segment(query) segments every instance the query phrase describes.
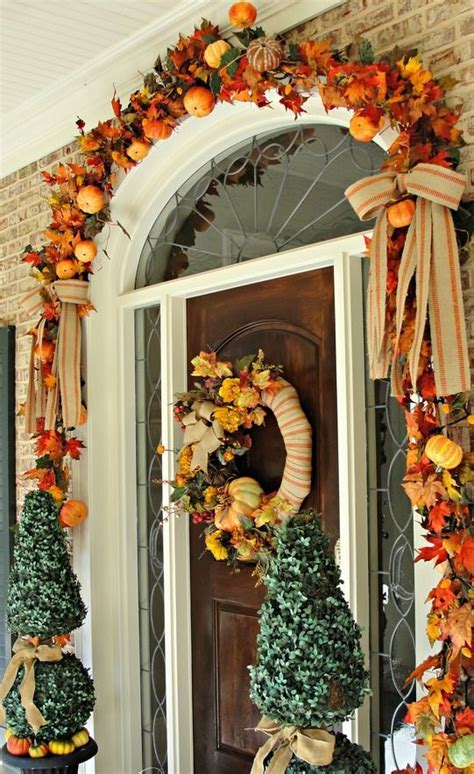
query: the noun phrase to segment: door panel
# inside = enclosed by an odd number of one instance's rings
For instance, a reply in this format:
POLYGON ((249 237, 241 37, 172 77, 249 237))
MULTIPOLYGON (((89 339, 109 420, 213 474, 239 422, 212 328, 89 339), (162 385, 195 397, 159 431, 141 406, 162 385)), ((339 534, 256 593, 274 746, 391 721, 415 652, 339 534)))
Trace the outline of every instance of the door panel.
MULTIPOLYGON (((313 428, 313 469, 312 490, 304 505, 316 508, 322 515, 325 527, 335 541, 338 536, 338 495, 336 402, 333 269, 326 268, 190 299, 187 303, 188 361, 202 349, 215 349, 221 358, 230 360, 264 349, 266 362, 284 365, 284 376, 298 389, 303 408, 313 428)), ((257 613, 266 593, 263 586, 256 587, 252 565, 242 564, 238 573, 232 573, 226 565, 203 553, 202 526, 190 524, 193 661, 194 750, 196 774, 248 774, 255 751, 264 738, 252 731, 259 719, 259 714, 248 698, 249 682, 247 665, 255 661, 255 640, 258 629, 257 613)), ((274 417, 267 414, 265 428, 253 428, 251 450, 241 474, 255 476, 268 493, 278 488, 285 461, 284 445, 274 417)))

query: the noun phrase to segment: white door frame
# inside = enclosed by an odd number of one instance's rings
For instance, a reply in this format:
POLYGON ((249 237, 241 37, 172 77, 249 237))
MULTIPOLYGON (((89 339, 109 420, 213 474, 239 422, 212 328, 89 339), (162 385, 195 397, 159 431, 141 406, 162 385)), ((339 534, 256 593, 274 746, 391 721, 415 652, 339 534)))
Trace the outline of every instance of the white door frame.
MULTIPOLYGON (((259 110, 251 104, 219 105, 207 119, 185 121, 173 138, 157 145, 142 164, 126 177, 113 200, 112 212, 132 236, 130 241, 118 227, 100 238, 112 260, 102 258, 91 284, 91 299, 99 311, 86 321, 88 405, 90 419, 84 435, 89 450, 75 467, 74 494, 88 499, 91 516, 75 535, 75 563, 90 612, 85 625, 77 634, 77 652, 93 670, 97 691, 94 732, 103 751, 86 768, 87 774, 137 774, 141 769, 140 698, 136 521, 134 335, 134 308, 161 303, 163 328, 175 332, 173 346, 162 337, 162 368, 166 394, 163 400, 163 442, 173 449, 172 417, 169 408, 173 394, 186 386, 185 312, 186 298, 325 266, 334 266, 336 309, 337 399, 342 573, 344 589, 355 616, 364 629, 363 646, 368 653, 368 561, 366 541, 359 538, 367 532, 366 456, 357 452, 365 447, 364 356, 362 328, 362 292, 359 259, 350 258, 363 250, 362 235, 339 239, 133 291, 141 247, 156 217, 180 185, 213 156, 256 133, 295 125, 293 120, 278 103, 273 110, 259 110)), ((168 743, 170 774, 192 774, 192 745, 189 564, 186 522, 170 520, 164 528, 168 743)), ((299 119, 302 125, 316 122, 347 127, 351 113, 341 108, 327 116, 317 95, 306 103, 307 113, 299 119)), ((366 746, 370 742, 367 702, 345 729, 352 738, 366 746)), ((164 478, 173 477, 172 460, 164 456, 164 478)), ((387 134, 379 140, 382 147, 387 147, 387 134)))

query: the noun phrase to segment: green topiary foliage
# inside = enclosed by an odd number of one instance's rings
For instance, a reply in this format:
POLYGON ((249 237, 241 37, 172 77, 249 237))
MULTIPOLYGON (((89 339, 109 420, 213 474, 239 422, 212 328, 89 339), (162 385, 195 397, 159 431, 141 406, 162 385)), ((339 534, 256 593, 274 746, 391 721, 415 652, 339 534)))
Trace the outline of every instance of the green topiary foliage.
POLYGON ((58 510, 51 495, 41 490, 27 494, 17 532, 14 549, 14 560, 9 581, 7 622, 11 630, 23 636, 38 636, 45 640, 52 636, 71 632, 82 625, 87 611, 80 595, 80 584, 71 567, 64 531, 58 523, 58 510))
MULTIPOLYGON (((53 739, 68 739, 86 723, 94 707, 94 685, 89 673, 79 660, 73 654, 66 654, 60 662, 35 662, 35 690, 34 701, 48 723, 41 728, 36 736, 37 741, 49 741, 53 739)), ((25 717, 25 712, 21 704, 18 690, 24 671, 21 666, 13 687, 3 703, 7 722, 18 737, 33 737, 33 732, 25 717)))
MULTIPOLYGON (((276 540, 276 555, 270 559, 265 579, 268 590, 267 597, 260 610, 260 632, 257 639, 257 665, 251 668, 251 698, 263 714, 283 725, 294 725, 304 728, 331 728, 335 723, 345 720, 363 701, 368 689, 368 677, 360 644, 360 629, 354 620, 341 589, 340 573, 329 547, 329 540, 324 534, 315 513, 305 512, 291 518, 278 532, 276 540)), ((359 774, 376 771, 368 754, 339 734, 333 764, 323 767, 314 767, 294 758, 287 773, 359 774)))

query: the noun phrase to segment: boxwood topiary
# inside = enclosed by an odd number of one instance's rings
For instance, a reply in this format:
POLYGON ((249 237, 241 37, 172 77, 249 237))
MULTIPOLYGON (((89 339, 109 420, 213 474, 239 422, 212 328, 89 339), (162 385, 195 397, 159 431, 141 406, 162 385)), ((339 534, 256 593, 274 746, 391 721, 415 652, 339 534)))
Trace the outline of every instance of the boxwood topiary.
MULTIPOLYGON (((55 739, 68 739, 86 723, 93 709, 95 700, 93 681, 88 671, 73 654, 65 654, 62 660, 57 662, 35 662, 35 687, 34 702, 48 723, 41 727, 36 737, 37 742, 55 739)), ((19 686, 25 670, 21 666, 12 689, 4 700, 5 715, 7 723, 18 737, 33 737, 33 732, 26 718, 24 709, 20 703, 19 686)))

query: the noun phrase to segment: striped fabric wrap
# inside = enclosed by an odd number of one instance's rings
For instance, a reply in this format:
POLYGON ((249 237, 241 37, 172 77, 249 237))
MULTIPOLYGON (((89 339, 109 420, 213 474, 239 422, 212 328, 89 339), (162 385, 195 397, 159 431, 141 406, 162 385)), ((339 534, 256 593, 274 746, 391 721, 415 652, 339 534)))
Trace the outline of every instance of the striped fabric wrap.
POLYGON ((78 311, 78 305, 87 303, 89 283, 81 280, 70 279, 57 281, 46 286, 35 288, 24 295, 21 300, 24 310, 31 316, 41 310, 46 301, 58 301, 60 305, 60 315, 55 352, 52 364, 52 374, 55 378, 55 385, 45 391, 40 367, 35 369, 35 346, 42 343, 46 320, 42 317, 37 327, 37 336, 33 338, 30 357, 29 376, 25 414, 26 430, 30 434, 37 432, 37 418, 45 417, 45 430, 54 430, 56 426, 59 395, 61 400, 62 420, 65 428, 79 425, 81 406, 80 365, 81 351, 81 323, 78 311))
POLYGON ((278 379, 283 386, 281 390, 274 394, 264 391, 262 395, 262 402, 273 412, 284 440, 287 455, 281 484, 276 496, 288 501, 296 512, 311 490, 312 456, 312 428, 302 409, 296 389, 284 379, 278 379))
POLYGON ((361 220, 376 219, 370 251, 370 270, 367 307, 367 332, 370 374, 373 379, 386 378, 391 360, 392 366, 392 393, 398 396, 403 393, 401 374, 399 345, 409 284, 416 274, 416 313, 414 338, 407 357, 412 387, 416 389, 421 348, 427 315, 429 310, 435 383, 438 397, 470 390, 470 373, 458 251, 451 211, 458 208, 466 183, 465 177, 452 170, 432 164, 420 163, 405 175, 388 171, 357 181, 346 190, 345 195, 361 220), (387 273, 387 205, 406 193, 416 196, 415 215, 409 227, 400 263, 396 302, 395 336, 390 342, 387 327, 386 291, 387 273))

